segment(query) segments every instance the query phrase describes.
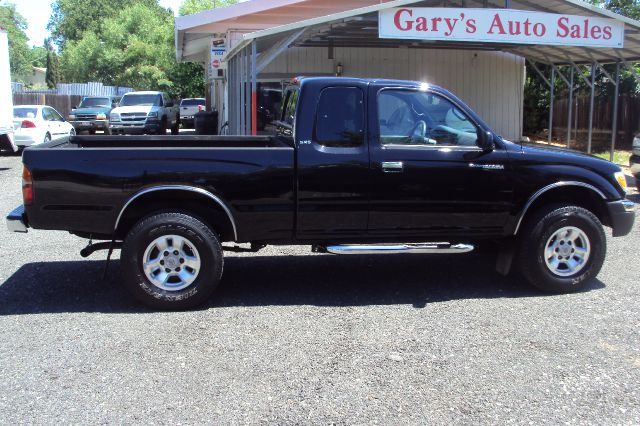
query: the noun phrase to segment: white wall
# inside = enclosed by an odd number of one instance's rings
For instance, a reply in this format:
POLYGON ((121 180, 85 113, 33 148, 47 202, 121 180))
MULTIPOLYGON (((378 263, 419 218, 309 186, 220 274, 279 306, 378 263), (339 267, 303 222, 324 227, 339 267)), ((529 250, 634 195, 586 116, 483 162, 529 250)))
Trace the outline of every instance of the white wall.
POLYGON ((288 78, 298 75, 327 75, 335 73, 335 66, 339 61, 343 66, 344 76, 375 78, 392 78, 423 81, 443 87, 453 92, 470 106, 501 135, 512 140, 519 140, 522 134, 522 119, 524 88, 525 62, 523 58, 508 53, 463 50, 388 48, 334 48, 334 60, 328 60, 328 48, 292 48, 283 53, 266 68, 261 76, 265 78, 288 78))

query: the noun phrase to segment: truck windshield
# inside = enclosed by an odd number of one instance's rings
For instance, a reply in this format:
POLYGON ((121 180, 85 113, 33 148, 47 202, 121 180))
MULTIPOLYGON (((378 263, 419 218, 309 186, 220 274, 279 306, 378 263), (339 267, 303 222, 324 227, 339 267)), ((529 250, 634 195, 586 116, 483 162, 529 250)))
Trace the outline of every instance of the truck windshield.
POLYGON ((126 95, 121 99, 120 106, 159 106, 161 103, 161 95, 157 94, 133 94, 129 95, 126 95))
POLYGON ((181 106, 185 107, 186 106, 204 106, 205 104, 205 99, 185 99, 181 101, 181 106))
POLYGON ((111 99, 109 98, 84 98, 81 102, 79 106, 80 108, 95 107, 103 107, 110 108, 112 104, 111 99))

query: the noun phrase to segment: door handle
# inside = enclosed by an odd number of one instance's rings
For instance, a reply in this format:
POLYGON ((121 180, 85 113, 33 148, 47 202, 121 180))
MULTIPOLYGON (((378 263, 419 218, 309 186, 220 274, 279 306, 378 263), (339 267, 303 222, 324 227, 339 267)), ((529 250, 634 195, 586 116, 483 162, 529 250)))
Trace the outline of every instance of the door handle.
POLYGON ((382 168, 383 172, 389 173, 394 172, 402 172, 403 170, 403 162, 382 162, 382 168))

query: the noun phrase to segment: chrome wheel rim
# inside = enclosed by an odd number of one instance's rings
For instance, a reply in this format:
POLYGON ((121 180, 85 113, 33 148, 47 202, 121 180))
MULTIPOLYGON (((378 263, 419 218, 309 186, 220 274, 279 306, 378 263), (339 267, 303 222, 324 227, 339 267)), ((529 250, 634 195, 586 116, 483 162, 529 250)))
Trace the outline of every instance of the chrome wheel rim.
POLYGON ((201 268, 201 259, 197 249, 191 241, 184 237, 176 235, 165 235, 157 238, 149 244, 144 254, 142 268, 148 280, 155 286, 163 290, 170 291, 179 291, 188 287, 196 280, 201 268))
POLYGON ((555 232, 547 241, 544 252, 545 260, 547 268, 555 275, 562 277, 566 277, 574 275, 578 273, 584 269, 589 259, 591 250, 590 242, 585 232, 576 227, 563 227, 555 232))

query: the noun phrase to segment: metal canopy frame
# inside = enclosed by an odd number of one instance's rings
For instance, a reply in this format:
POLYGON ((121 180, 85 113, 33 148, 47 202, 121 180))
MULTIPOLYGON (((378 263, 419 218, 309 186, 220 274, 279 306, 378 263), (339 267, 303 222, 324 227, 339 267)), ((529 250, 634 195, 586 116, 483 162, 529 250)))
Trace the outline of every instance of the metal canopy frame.
POLYGON ((548 0, 541 2, 530 0, 462 0, 461 7, 515 8, 525 10, 537 10, 555 13, 564 8, 566 13, 584 12, 621 20, 626 24, 625 49, 600 49, 576 46, 519 45, 504 43, 487 43, 385 39, 378 39, 378 10, 403 4, 415 6, 442 7, 442 0, 430 0, 416 1, 396 0, 382 4, 293 23, 244 35, 242 41, 228 52, 227 59, 229 66, 229 119, 231 131, 241 134, 256 134, 256 82, 258 74, 285 50, 291 47, 326 47, 330 51, 337 47, 376 47, 420 49, 443 49, 501 51, 524 57, 550 90, 549 132, 548 143, 553 141, 553 120, 556 91, 556 78, 559 77, 569 90, 566 144, 571 147, 572 135, 573 106, 576 74, 590 89, 587 151, 591 154, 592 146, 595 98, 595 82, 598 71, 604 74, 615 87, 610 159, 613 160, 618 127, 620 76, 622 67, 629 69, 640 84, 640 76, 631 63, 640 60, 640 22, 600 9, 578 0, 548 0), (616 64, 615 78, 604 68, 603 64, 616 64), (539 69, 539 64, 547 65, 551 69, 549 78, 539 69), (590 68, 590 79, 582 71, 585 66, 590 68), (568 76, 561 70, 559 66, 568 67, 568 76))

